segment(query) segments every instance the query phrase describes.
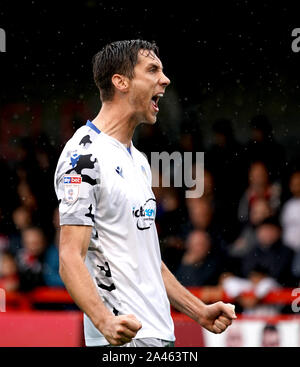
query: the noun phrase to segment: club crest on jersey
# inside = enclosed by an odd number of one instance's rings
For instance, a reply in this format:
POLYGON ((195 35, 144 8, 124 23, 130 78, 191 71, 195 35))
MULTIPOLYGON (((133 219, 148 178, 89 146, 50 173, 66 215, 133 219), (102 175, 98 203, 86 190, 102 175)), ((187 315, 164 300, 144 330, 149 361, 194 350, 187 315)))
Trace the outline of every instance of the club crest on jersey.
POLYGON ((79 195, 80 185, 82 183, 82 179, 81 175, 65 175, 64 178, 64 189, 65 197, 64 195, 65 200, 69 203, 73 203, 77 200, 79 195))

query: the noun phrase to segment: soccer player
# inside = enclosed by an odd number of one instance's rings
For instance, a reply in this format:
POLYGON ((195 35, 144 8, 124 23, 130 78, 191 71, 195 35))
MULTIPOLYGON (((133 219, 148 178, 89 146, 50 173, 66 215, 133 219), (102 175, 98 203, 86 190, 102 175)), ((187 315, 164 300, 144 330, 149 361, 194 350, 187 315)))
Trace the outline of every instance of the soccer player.
POLYGON ((159 110, 158 103, 170 81, 165 75, 156 44, 141 40, 115 42, 106 46, 93 57, 94 80, 99 89, 102 106, 92 123, 99 131, 86 151, 72 153, 60 163, 56 173, 56 191, 59 201, 61 231, 59 248, 60 264, 60 275, 74 301, 84 312, 85 341, 87 346, 167 346, 174 345, 174 327, 170 312, 170 303, 177 309, 189 316, 205 328, 214 333, 222 333, 236 317, 233 306, 222 302, 206 305, 181 285, 162 262, 155 223, 156 203, 151 187, 151 171, 147 159, 131 144, 135 127, 141 123, 154 124, 159 110))

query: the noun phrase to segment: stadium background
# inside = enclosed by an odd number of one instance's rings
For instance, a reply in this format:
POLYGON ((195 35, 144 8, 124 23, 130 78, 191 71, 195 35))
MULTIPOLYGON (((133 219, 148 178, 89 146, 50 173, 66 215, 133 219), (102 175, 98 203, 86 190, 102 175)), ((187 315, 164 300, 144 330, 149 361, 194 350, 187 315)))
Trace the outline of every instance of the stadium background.
MULTIPOLYGON (((275 212, 280 216, 283 206, 291 197, 289 182, 291 173, 298 169, 300 127, 298 122, 299 110, 299 54, 292 52, 292 30, 300 26, 295 6, 288 3, 280 5, 265 1, 255 5, 246 1, 214 2, 207 4, 161 4, 154 6, 122 4, 93 0, 70 5, 50 3, 25 2, 17 5, 11 2, 1 2, 0 27, 6 31, 7 53, 0 53, 0 71, 1 211, 1 259, 0 276, 1 288, 11 288, 15 291, 6 291, 6 312, 1 312, 0 319, 2 333, 0 345, 82 345, 81 315, 60 286, 55 271, 55 224, 52 224, 57 201, 53 190, 53 175, 58 156, 64 144, 76 128, 95 116, 99 108, 98 93, 92 79, 91 58, 107 42, 122 39, 142 38, 157 41, 165 71, 172 83, 165 97, 160 103, 160 112, 157 124, 152 129, 142 126, 136 131, 135 142, 138 148, 148 154, 152 151, 204 151, 208 182, 206 199, 213 203, 215 228, 212 235, 219 234, 214 244, 217 260, 223 261, 231 244, 238 238, 248 221, 241 221, 238 215, 239 204, 247 188, 250 163, 254 160, 266 161, 270 181, 281 188, 275 212), (45 246, 41 245, 41 255, 34 256, 21 251, 24 247, 21 226, 32 225, 41 228, 45 236, 45 246), (258 124, 274 136, 258 151, 253 148, 253 129, 258 124), (6 269, 12 269, 14 261, 21 271, 16 275, 5 275, 6 269), (41 340, 39 330, 51 327, 46 340, 41 340), (253 120, 257 115, 266 117, 253 120)), ((278 326, 282 345, 300 345, 300 328, 296 313, 290 308, 297 295, 291 291, 300 284, 294 271, 292 280, 280 282, 283 289, 272 292, 259 302, 267 306, 269 313, 250 315, 242 305, 252 308, 241 296, 235 300, 241 321, 237 322, 245 336, 251 334, 251 341, 244 341, 244 345, 260 345, 262 329, 267 322, 278 326)), ((196 225, 180 189, 170 190, 156 190, 159 208, 157 223, 162 243, 163 257, 175 274, 187 248, 186 238, 196 225)), ((175 314, 178 345, 226 345, 225 335, 213 339, 184 317, 175 314)), ((208 302, 229 297, 217 280, 204 281, 199 277, 200 289, 194 289, 208 302)), ((236 270, 230 256, 215 277, 225 271, 236 270)), ((253 300, 253 292, 247 288, 249 298, 253 300)), ((233 335, 228 340, 238 340, 233 335)), ((299 215, 292 219, 299 222, 299 215)))

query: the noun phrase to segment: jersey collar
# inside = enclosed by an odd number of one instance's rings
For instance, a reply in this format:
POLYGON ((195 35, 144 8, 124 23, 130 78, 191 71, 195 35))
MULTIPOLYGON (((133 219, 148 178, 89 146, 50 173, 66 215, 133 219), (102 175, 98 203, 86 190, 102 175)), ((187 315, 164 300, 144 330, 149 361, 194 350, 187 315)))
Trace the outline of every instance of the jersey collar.
MULTIPOLYGON (((102 133, 101 132, 90 120, 87 120, 86 126, 90 127, 92 129, 98 134, 102 133)), ((108 135, 104 133, 102 134, 104 135, 112 140, 115 144, 119 146, 121 145, 125 146, 124 145, 114 138, 113 138, 108 135)), ((129 147, 125 147, 129 154, 132 156, 132 145, 133 147, 132 141, 129 147)))
POLYGON ((98 134, 102 133, 101 132, 90 120, 87 120, 86 126, 90 127, 92 129, 98 134))

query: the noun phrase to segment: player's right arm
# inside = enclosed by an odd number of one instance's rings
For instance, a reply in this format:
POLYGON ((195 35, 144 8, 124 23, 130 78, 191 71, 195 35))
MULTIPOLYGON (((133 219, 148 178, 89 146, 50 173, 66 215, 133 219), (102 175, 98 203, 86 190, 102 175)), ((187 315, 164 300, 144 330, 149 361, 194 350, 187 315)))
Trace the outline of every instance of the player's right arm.
POLYGON ((70 295, 78 306, 91 320, 95 326, 112 345, 121 345, 130 341, 141 327, 140 322, 132 315, 126 315, 116 316, 106 307, 101 298, 85 263, 87 253, 94 224, 94 215, 99 202, 100 184, 100 170, 97 159, 86 151, 83 155, 67 154, 59 161, 55 176, 55 188, 59 203, 60 222, 61 228, 59 248, 59 273, 70 295))
POLYGON ((59 273, 70 295, 78 306, 91 320, 96 327, 104 336, 111 345, 120 345, 130 342, 135 336, 137 332, 141 327, 140 322, 132 315, 115 316, 106 308, 100 296, 84 262, 90 239, 92 230, 92 226, 81 226, 63 225, 61 228, 59 248, 59 273))

